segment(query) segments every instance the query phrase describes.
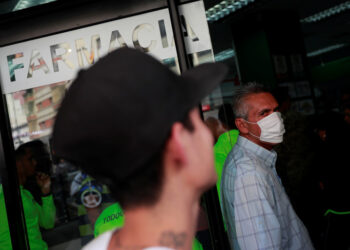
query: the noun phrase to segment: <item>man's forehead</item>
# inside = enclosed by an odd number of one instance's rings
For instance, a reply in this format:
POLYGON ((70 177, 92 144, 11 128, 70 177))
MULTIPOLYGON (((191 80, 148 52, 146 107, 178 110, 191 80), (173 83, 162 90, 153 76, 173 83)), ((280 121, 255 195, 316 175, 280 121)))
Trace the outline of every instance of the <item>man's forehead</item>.
POLYGON ((271 108, 273 109, 278 106, 278 104, 274 97, 273 97, 271 93, 267 92, 263 92, 263 93, 252 94, 247 97, 246 99, 246 103, 249 107, 249 110, 252 110, 257 111, 269 108, 271 108))

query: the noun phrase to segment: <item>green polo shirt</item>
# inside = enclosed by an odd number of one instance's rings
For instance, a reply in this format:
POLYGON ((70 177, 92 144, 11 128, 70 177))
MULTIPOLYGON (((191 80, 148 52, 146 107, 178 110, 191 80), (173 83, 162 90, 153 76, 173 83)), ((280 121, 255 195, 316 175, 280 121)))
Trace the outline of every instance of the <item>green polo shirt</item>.
POLYGON ((120 203, 113 203, 115 204, 111 205, 102 211, 102 212, 97 219, 95 223, 94 236, 96 237, 101 234, 107 231, 123 227, 124 225, 124 214, 122 209, 119 204, 120 203))
MULTIPOLYGON (((55 223, 56 211, 52 195, 47 196, 42 198, 42 205, 40 206, 34 199, 31 193, 27 190, 20 186, 21 195, 27 230, 30 248, 32 250, 44 250, 49 249, 45 241, 43 241, 40 230, 40 227, 47 229, 53 228, 55 223)), ((1 184, 0 189, 0 213, 1 217, 0 230, 0 243, 1 249, 12 249, 11 241, 5 204, 3 190, 1 184)))

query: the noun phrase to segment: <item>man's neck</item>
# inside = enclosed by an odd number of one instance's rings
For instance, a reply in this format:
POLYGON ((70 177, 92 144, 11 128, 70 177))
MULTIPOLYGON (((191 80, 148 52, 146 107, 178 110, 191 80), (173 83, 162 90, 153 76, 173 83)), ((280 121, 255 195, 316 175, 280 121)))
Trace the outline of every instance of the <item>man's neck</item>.
POLYGON ((241 134, 240 132, 240 136, 241 136, 254 143, 261 147, 262 147, 270 151, 273 149, 274 145, 266 143, 263 142, 253 136, 249 134, 241 134))
MULTIPOLYGON (((124 249, 132 250, 141 249, 153 246, 160 246, 167 247, 178 250, 188 250, 192 249, 192 244, 196 229, 199 210, 199 201, 194 202, 175 202, 167 200, 166 204, 160 203, 152 207, 140 207, 128 210, 125 211, 125 226, 120 230, 114 233, 108 247, 109 250, 124 249)), ((173 201, 177 200, 175 196, 173 201)))

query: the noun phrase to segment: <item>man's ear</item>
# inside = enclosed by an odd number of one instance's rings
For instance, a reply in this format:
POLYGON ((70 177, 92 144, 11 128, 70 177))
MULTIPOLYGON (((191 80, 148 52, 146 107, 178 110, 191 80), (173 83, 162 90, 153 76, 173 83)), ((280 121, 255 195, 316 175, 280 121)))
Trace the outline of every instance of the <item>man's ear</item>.
POLYGON ((177 165, 183 165, 187 163, 186 144, 186 139, 187 137, 186 130, 188 134, 188 132, 180 122, 175 122, 177 123, 174 123, 171 129, 171 134, 167 141, 165 155, 167 159, 165 160, 169 160, 171 161, 177 165))
POLYGON ((249 132, 247 124, 244 120, 243 118, 236 118, 235 121, 236 126, 238 130, 239 130, 241 134, 248 134, 249 132))

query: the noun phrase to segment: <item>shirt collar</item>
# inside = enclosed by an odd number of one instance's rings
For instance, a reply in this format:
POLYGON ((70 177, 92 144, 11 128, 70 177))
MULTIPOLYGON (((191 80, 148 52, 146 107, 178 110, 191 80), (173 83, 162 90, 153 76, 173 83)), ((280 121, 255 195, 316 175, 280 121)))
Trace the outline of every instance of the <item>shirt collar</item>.
POLYGON ((239 136, 237 142, 237 144, 244 148, 253 153, 258 157, 263 160, 266 165, 272 168, 275 166, 276 161, 277 157, 277 153, 272 149, 271 151, 266 149, 247 139, 245 137, 239 136))

